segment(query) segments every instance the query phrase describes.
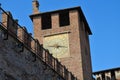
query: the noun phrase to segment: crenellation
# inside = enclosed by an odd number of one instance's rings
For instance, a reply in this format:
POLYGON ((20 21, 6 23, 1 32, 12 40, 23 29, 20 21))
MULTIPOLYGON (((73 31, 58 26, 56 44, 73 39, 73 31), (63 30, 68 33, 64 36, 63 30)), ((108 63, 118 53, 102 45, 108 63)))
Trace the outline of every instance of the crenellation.
POLYGON ((9 29, 10 33, 11 31, 13 35, 16 36, 17 35, 17 31, 18 25, 17 27, 18 23, 18 22, 17 18, 15 21, 13 18, 11 12, 3 12, 2 15, 2 24, 3 24, 5 28, 9 29), (6 14, 7 14, 7 15, 6 16, 6 14))
POLYGON ((19 40, 20 38, 20 42, 21 41, 27 46, 31 47, 31 42, 32 44, 31 39, 32 41, 31 34, 32 33, 28 33, 26 28, 24 27, 19 27, 18 30, 18 35, 17 33, 19 40))
POLYGON ((95 75, 95 80, 99 80, 97 79, 102 80, 119 80, 120 79, 119 75, 120 77, 120 71, 119 73, 120 69, 118 66, 118 68, 114 68, 100 71, 94 72, 93 75, 95 75))

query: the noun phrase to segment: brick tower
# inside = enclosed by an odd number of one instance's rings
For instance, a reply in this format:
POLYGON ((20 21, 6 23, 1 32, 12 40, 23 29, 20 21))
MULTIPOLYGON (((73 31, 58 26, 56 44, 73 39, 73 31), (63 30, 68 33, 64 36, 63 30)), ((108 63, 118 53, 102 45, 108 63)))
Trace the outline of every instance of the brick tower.
POLYGON ((39 4, 37 0, 34 0, 33 3, 33 14, 29 16, 33 22, 34 26, 34 38, 38 39, 41 44, 42 44, 44 48, 48 49, 51 54, 55 57, 59 59, 61 63, 67 67, 78 79, 83 80, 92 80, 92 72, 91 59, 89 41, 89 35, 93 34, 92 33, 87 22, 83 13, 80 7, 77 7, 65 9, 48 12, 42 13, 41 14, 38 10, 38 4, 39 4))

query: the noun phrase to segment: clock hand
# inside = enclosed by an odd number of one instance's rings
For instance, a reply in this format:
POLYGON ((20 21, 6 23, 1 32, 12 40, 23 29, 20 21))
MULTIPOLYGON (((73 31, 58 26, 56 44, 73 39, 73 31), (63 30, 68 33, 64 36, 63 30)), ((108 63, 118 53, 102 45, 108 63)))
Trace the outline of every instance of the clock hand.
POLYGON ((49 47, 60 48, 60 47, 67 48, 65 46, 61 46, 57 44, 55 44, 51 46, 47 46, 49 47))
POLYGON ((56 47, 54 46, 47 46, 50 47, 56 47))
POLYGON ((60 47, 66 48, 68 47, 62 46, 57 46, 60 47))

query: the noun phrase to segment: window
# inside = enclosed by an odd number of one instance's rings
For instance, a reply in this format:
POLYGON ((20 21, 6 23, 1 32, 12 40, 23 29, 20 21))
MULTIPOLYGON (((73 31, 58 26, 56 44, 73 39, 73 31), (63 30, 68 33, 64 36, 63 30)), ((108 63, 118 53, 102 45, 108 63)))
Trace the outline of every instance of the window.
POLYGON ((61 27, 65 26, 70 25, 69 16, 69 11, 63 11, 59 13, 59 21, 60 25, 59 23, 60 27, 61 27))
POLYGON ((51 15, 47 13, 48 14, 43 14, 42 17, 42 30, 47 29, 51 29, 52 25, 51 24, 51 15))

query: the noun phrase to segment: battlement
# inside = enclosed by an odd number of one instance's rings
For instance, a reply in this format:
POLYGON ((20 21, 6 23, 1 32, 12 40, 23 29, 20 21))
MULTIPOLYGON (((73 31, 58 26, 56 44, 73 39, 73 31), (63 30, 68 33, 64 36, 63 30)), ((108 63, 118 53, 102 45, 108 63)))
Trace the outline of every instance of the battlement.
MULTIPOLYGON (((17 40, 17 43, 12 44, 17 46, 14 48, 17 49, 17 52, 21 52, 21 54, 24 50, 25 49, 26 49, 35 55, 34 63, 36 60, 36 58, 40 58, 38 59, 43 62, 45 65, 46 66, 50 68, 50 69, 54 71, 54 73, 59 75, 62 78, 59 80, 79 80, 70 72, 69 72, 67 68, 58 61, 59 60, 55 58, 51 55, 53 54, 50 54, 48 50, 44 49, 38 40, 33 38, 31 35, 31 33, 28 33, 26 28, 21 26, 18 24, 18 20, 13 19, 12 14, 9 12, 4 11, 0 6, 0 32, 2 40, 9 40, 10 37, 8 36, 10 36, 16 40, 17 40)), ((57 80, 56 78, 55 80, 57 80)))
POLYGON ((120 67, 116 67, 118 68, 113 68, 105 70, 97 71, 98 72, 93 72, 93 76, 94 75, 96 80, 120 80, 120 67))

